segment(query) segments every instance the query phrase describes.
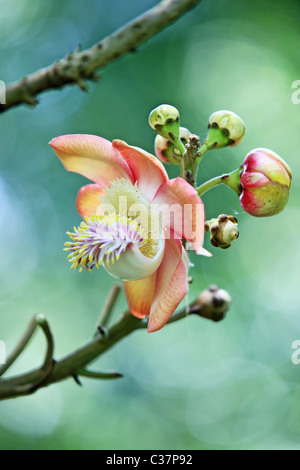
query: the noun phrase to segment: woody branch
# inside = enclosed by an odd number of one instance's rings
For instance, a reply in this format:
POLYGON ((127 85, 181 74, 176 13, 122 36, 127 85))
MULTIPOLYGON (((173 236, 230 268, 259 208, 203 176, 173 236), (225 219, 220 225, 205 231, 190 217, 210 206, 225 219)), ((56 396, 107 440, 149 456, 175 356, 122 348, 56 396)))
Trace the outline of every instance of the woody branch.
POLYGON ((81 89, 86 90, 88 80, 95 81, 99 79, 96 71, 129 52, 133 51, 140 45, 178 19, 186 12, 196 6, 202 0, 163 0, 154 7, 88 49, 71 53, 64 58, 47 67, 29 75, 18 81, 7 86, 6 91, 6 104, 0 104, 0 113, 19 105, 26 104, 34 106, 38 103, 37 96, 43 92, 53 89, 58 89, 68 85, 77 84, 81 89))
MULTIPOLYGON (((77 383, 81 384, 79 376, 97 379, 115 379, 123 376, 118 373, 107 373, 90 371, 85 368, 117 343, 138 329, 147 329, 147 319, 142 320, 135 317, 129 312, 125 312, 115 323, 106 329, 99 323, 95 337, 80 348, 58 361, 54 360, 54 339, 45 316, 38 315, 32 319, 25 333, 7 360, 7 364, 0 368, 0 377, 4 374, 21 354, 38 327, 44 332, 47 343, 46 355, 42 366, 32 371, 10 378, 0 378, 0 400, 4 400, 32 394, 42 388, 72 377, 77 383)), ((227 292, 215 286, 211 286, 201 293, 195 301, 190 304, 188 308, 184 308, 176 312, 171 318, 167 324, 174 323, 187 317, 187 315, 194 314, 216 322, 222 320, 230 306, 230 297, 227 292)), ((113 286, 107 300, 100 317, 100 321, 104 320, 106 326, 120 291, 120 286, 113 286)))

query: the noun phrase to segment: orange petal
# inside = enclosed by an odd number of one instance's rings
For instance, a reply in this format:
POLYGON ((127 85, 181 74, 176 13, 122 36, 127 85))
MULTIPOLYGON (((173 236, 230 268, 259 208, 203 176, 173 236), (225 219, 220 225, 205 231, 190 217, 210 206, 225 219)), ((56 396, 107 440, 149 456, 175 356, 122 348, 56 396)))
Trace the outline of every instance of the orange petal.
POLYGON ((192 242, 193 247, 196 252, 201 249, 204 240, 205 224, 205 217, 204 206, 195 189, 182 178, 178 177, 167 182, 160 187, 153 200, 153 204, 159 204, 159 209, 162 214, 162 221, 165 227, 175 232, 178 237, 192 242))
POLYGON ((110 142, 98 136, 81 134, 76 134, 72 135, 66 135, 55 138, 49 143, 53 148, 56 154, 60 159, 67 170, 79 173, 98 184, 103 189, 116 179, 124 178, 133 182, 132 174, 130 169, 119 153, 115 150, 110 142))
POLYGON ((155 285, 156 277, 156 271, 153 274, 146 278, 140 280, 134 281, 124 281, 124 287, 129 307, 131 313, 138 318, 143 318, 149 315, 151 307, 153 300, 155 285))
POLYGON ((96 184, 91 184, 81 187, 78 193, 76 201, 76 206, 78 211, 82 218, 86 216, 90 217, 93 215, 97 215, 98 213, 101 201, 100 200, 100 196, 104 193, 100 186, 96 184))
POLYGON ((143 150, 136 147, 132 147, 120 140, 114 140, 112 143, 113 147, 117 149, 129 166, 141 192, 146 196, 149 201, 151 201, 159 188, 162 184, 168 181, 168 176, 163 166, 157 158, 143 150))
POLYGON ((157 272, 156 284, 153 303, 151 308, 150 317, 148 325, 148 332, 153 332, 159 330, 164 326, 188 291, 187 276, 187 268, 182 258, 182 246, 180 241, 173 238, 166 240, 165 249, 165 256, 157 272))

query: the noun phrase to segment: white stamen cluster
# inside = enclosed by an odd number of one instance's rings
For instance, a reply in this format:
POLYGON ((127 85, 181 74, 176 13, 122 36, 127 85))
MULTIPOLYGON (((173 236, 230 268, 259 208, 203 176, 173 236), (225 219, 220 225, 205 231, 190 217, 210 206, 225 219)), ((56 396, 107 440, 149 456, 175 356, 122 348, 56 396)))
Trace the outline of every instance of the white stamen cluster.
POLYGON ((84 222, 82 222, 78 228, 74 227, 74 233, 67 232, 72 241, 65 243, 65 250, 71 252, 68 258, 72 264, 71 269, 79 268, 80 273, 85 268, 91 271, 95 265, 98 269, 104 262, 107 266, 119 259, 121 254, 126 250, 129 245, 134 244, 140 247, 144 244, 145 236, 141 227, 133 219, 113 214, 108 216, 98 216, 86 217, 84 222))

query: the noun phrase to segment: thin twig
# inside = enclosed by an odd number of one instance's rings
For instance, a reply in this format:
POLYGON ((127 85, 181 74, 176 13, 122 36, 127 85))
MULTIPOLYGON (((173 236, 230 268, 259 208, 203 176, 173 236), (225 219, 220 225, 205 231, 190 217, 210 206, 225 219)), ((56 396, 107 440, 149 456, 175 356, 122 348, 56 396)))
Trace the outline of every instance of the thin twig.
POLYGON ((115 372, 106 373, 102 372, 97 372, 84 369, 80 369, 77 373, 78 376, 87 377, 87 378, 96 379, 106 380, 122 378, 123 376, 122 374, 115 372))
POLYGON ((0 377, 2 377, 5 373, 15 362, 24 350, 26 348, 38 327, 42 329, 46 337, 47 341, 47 350, 44 362, 42 367, 45 369, 52 359, 53 355, 54 347, 54 343, 52 334, 50 328, 46 319, 44 315, 38 314, 31 319, 24 334, 13 351, 12 352, 7 359, 6 363, 0 369, 0 377))
POLYGON ((6 371, 10 368, 20 355, 23 351, 25 349, 37 328, 36 317, 33 317, 29 323, 24 334, 15 348, 12 352, 7 359, 5 364, 1 367, 0 368, 0 377, 2 377, 6 371))
POLYGON ((38 315, 36 318, 37 323, 43 331, 45 335, 47 342, 47 348, 45 357, 44 362, 42 368, 44 369, 48 369, 49 365, 51 365, 51 364, 53 360, 54 348, 54 340, 50 326, 45 316, 43 315, 38 315))
POLYGON ((76 84, 83 90, 87 89, 87 80, 98 81, 99 77, 96 71, 129 52, 136 51, 136 47, 143 43, 179 18, 186 12, 198 4, 202 0, 162 0, 160 3, 120 29, 88 49, 71 53, 64 58, 47 67, 29 75, 18 81, 7 86, 6 91, 6 104, 0 104, 0 113, 21 104, 27 104, 34 107, 38 102, 36 96, 47 90, 61 88, 67 85, 76 84))
POLYGON ((106 326, 108 322, 113 311, 113 309, 115 305, 121 291, 121 285, 119 284, 114 284, 111 288, 104 305, 100 315, 99 320, 97 324, 97 328, 98 330, 99 326, 104 327, 106 326))

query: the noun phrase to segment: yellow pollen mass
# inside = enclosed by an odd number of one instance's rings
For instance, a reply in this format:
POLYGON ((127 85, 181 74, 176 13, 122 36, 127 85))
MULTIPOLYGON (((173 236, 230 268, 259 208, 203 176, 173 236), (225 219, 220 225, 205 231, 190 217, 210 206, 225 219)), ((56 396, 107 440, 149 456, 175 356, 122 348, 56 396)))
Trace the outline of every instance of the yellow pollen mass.
POLYGON ((130 218, 140 225, 143 231, 146 235, 143 244, 139 248, 142 254, 149 258, 153 258, 157 252, 159 241, 159 237, 161 234, 161 223, 159 214, 154 214, 151 210, 151 204, 144 196, 138 188, 137 184, 133 185, 133 184, 124 179, 119 179, 114 181, 101 198, 101 206, 103 213, 109 214, 113 212, 123 217, 130 218))

